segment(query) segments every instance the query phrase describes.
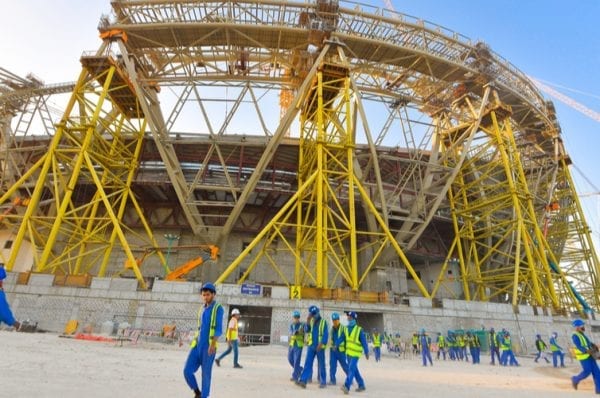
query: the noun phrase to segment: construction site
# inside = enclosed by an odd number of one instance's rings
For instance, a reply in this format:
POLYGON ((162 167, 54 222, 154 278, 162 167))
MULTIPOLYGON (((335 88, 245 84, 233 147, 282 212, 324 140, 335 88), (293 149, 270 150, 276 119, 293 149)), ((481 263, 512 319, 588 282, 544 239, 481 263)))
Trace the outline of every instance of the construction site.
POLYGON ((97 333, 106 321, 140 330, 160 330, 167 322, 182 330, 194 329, 201 282, 215 282, 221 303, 241 309, 246 324, 239 325, 249 344, 285 343, 291 311, 316 303, 326 311, 358 310, 364 326, 407 335, 424 325, 429 330, 484 328, 495 323, 519 332, 522 348, 539 331, 557 330, 567 337, 573 317, 585 318, 594 333, 600 330, 595 314, 600 310, 600 264, 573 180, 556 110, 534 81, 483 42, 392 10, 347 1, 319 0, 306 3, 279 1, 115 1, 98 25, 99 47, 80 56, 81 72, 70 82, 47 82, 34 75, 20 76, 0 66, 0 261, 9 273, 5 288, 15 314, 49 331, 60 332, 70 320, 97 333))

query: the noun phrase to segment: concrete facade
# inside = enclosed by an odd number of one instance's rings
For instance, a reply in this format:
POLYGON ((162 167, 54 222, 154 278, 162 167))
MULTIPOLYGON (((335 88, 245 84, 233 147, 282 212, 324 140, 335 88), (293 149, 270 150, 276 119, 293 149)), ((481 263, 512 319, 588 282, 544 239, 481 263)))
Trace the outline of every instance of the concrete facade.
MULTIPOLYGON (((431 299, 416 297, 408 297, 408 304, 367 304, 354 302, 301 300, 290 300, 288 288, 271 285, 269 295, 247 295, 242 293, 239 285, 225 284, 217 286, 217 299, 228 310, 234 306, 272 307, 270 342, 285 344, 292 310, 299 309, 305 316, 308 305, 317 304, 329 321, 330 313, 354 310, 362 314, 373 324, 364 326, 381 328, 389 333, 399 333, 406 338, 422 328, 432 333, 458 329, 488 330, 491 326, 498 330, 505 328, 511 332, 518 352, 535 351, 534 345, 535 335, 540 333, 547 342, 549 333, 558 332, 560 341, 567 347, 572 331, 570 318, 551 316, 549 311, 539 311, 529 306, 519 306, 516 315, 511 305, 481 302, 470 302, 446 299, 434 306, 431 299)), ((193 330, 196 326, 196 317, 200 302, 198 292, 201 282, 167 282, 155 279, 151 291, 138 291, 137 279, 93 278, 89 288, 54 286, 54 275, 44 274, 31 274, 27 285, 17 284, 17 273, 9 273, 4 286, 16 319, 38 322, 38 327, 47 331, 62 332, 67 322, 72 319, 77 319, 81 326, 90 326, 97 334, 108 321, 146 330, 160 330, 165 323, 176 323, 178 330, 193 330)), ((598 340, 595 335, 600 328, 600 321, 588 320, 588 330, 594 340, 598 340)))

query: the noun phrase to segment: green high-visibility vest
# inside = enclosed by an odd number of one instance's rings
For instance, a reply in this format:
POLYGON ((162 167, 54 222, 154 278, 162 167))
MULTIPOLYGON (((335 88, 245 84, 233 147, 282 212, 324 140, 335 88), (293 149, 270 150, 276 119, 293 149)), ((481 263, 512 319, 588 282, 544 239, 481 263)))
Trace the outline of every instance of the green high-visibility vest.
POLYGON ((578 337, 580 344, 586 351, 584 352, 580 351, 577 347, 574 347, 574 352, 577 360, 581 361, 590 358, 590 354, 586 353, 589 348, 588 342, 587 341, 583 334, 579 332, 575 332, 574 335, 578 337))
POLYGON ((373 346, 376 347, 381 347, 381 335, 373 335, 373 346))
MULTIPOLYGON (((325 323, 325 321, 321 318, 319 321, 318 341, 317 344, 321 341, 324 333, 325 323)), ((312 345, 312 332, 314 325, 315 321, 313 317, 310 321, 310 331, 308 334, 307 340, 307 344, 308 346, 312 345)))
POLYGON ((359 339, 360 337, 360 333, 362 329, 360 326, 356 325, 350 334, 348 332, 348 328, 344 329, 346 344, 346 352, 347 356, 355 358, 359 358, 363 352, 363 348, 361 343, 359 339))

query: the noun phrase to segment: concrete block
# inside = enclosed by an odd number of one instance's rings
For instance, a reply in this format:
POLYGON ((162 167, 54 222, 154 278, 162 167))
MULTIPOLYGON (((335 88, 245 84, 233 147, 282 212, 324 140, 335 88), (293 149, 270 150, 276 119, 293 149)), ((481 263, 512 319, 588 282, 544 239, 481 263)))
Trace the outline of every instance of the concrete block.
POLYGON ((153 284, 152 288, 152 292, 154 292, 169 293, 173 291, 174 282, 170 282, 161 280, 156 280, 153 284))
POLYGON ((110 288, 111 290, 122 291, 137 291, 138 281, 135 279, 127 279, 115 278, 111 280, 110 288))
POLYGON ((290 292, 288 288, 279 286, 275 286, 273 287, 272 288, 271 297, 275 299, 288 299, 289 297, 290 292))
POLYGON ((29 280, 28 285, 33 286, 48 286, 48 287, 53 285, 54 277, 54 275, 50 274, 40 274, 32 273, 30 276, 29 280))
POLYGON ((442 302, 443 308, 451 309, 455 309, 455 300, 449 299, 443 299, 442 302))
POLYGON ((16 284, 18 277, 18 273, 11 272, 7 272, 6 278, 4 280, 4 285, 16 285, 16 284))
POLYGON ((90 289, 109 289, 110 287, 111 282, 112 278, 97 277, 93 277, 91 282, 90 289))
POLYGON ((191 282, 172 282, 173 287, 172 290, 173 293, 188 294, 194 294, 198 291, 195 291, 195 284, 191 282))

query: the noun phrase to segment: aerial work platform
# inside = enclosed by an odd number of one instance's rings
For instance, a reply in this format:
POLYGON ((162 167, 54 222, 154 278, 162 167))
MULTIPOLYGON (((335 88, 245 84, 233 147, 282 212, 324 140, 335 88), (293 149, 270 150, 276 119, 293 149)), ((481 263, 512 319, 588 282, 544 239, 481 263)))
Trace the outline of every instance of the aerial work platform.
POLYGON ((134 88, 126 72, 120 67, 118 62, 112 57, 108 55, 83 55, 80 60, 83 67, 103 86, 107 79, 109 68, 115 68, 114 76, 111 81, 108 90, 108 94, 113 102, 126 117, 131 118, 140 118, 144 117, 143 111, 139 106, 134 88))

